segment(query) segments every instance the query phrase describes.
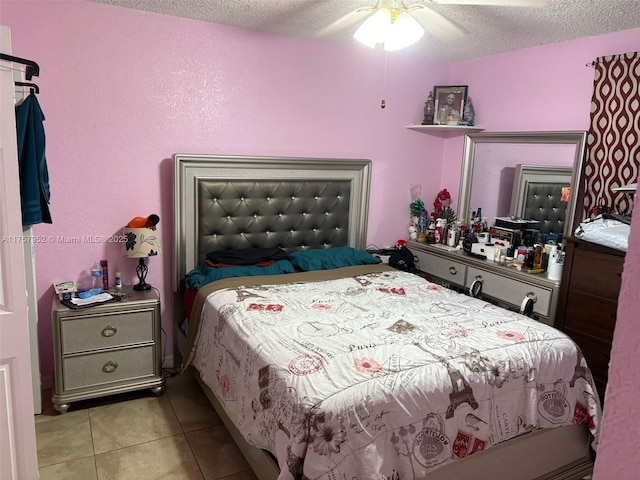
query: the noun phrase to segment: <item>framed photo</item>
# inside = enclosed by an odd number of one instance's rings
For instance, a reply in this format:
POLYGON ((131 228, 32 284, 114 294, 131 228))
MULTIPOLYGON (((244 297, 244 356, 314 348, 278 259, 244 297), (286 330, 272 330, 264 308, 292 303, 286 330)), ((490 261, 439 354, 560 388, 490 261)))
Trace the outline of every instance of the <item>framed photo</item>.
POLYGON ((458 125, 462 118, 467 98, 468 86, 434 86, 435 111, 434 122, 435 125, 458 125))

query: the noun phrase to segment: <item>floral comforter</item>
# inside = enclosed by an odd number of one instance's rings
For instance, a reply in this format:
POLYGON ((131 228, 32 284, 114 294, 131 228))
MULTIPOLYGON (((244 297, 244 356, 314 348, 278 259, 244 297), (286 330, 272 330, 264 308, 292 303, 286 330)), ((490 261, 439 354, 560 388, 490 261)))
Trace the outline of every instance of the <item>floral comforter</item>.
POLYGON ((412 274, 393 270, 365 273, 334 280, 297 282, 268 285, 251 285, 252 281, 209 294, 203 308, 191 360, 245 438, 256 447, 271 451, 278 459, 281 470, 280 479, 374 479, 418 478, 428 471, 534 429, 586 422, 596 440, 601 407, 590 373, 578 348, 565 334, 540 322, 440 287, 412 274))

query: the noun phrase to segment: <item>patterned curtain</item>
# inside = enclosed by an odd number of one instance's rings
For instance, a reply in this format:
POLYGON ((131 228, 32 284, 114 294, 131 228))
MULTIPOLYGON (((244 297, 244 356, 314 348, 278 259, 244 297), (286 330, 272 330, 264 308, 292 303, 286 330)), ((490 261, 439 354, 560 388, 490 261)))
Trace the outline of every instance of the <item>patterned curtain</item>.
POLYGON ((591 106, 591 123, 587 141, 587 156, 585 170, 585 193, 584 198, 585 218, 597 211, 610 211, 630 214, 633 206, 631 196, 622 192, 614 193, 613 188, 637 182, 640 163, 640 52, 601 57, 594 61, 595 70, 594 87, 591 106))

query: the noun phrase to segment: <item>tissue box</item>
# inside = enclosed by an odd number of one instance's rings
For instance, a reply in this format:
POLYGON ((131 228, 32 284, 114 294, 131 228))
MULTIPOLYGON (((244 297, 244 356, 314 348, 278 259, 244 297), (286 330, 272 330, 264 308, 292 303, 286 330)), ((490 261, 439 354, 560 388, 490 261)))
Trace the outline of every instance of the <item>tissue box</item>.
POLYGON ((77 291, 77 285, 72 281, 65 281, 67 282, 55 283, 53 285, 54 289, 60 300, 69 299, 73 297, 77 291))
POLYGON ((495 245, 491 243, 472 243, 471 253, 479 255, 483 255, 487 257, 487 259, 493 260, 494 256, 494 251, 495 245))
POLYGON ((530 229, 538 227, 539 221, 534 220, 514 219, 510 217, 496 217, 495 222, 495 227, 502 228, 517 230, 526 229, 530 229))
POLYGON ((488 260, 496 260, 495 256, 496 254, 496 249, 500 249, 500 255, 506 255, 508 245, 500 245, 493 243, 473 243, 472 245, 471 252, 475 254, 482 255, 486 256, 488 260))

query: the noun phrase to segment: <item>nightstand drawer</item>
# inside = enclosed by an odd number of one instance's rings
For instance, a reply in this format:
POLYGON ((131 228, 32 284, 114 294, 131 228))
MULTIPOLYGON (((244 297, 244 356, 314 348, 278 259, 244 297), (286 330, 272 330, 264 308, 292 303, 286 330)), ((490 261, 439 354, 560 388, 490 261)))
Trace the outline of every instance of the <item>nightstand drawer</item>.
POLYGON ((534 294, 536 298, 532 311, 547 318, 550 314, 549 311, 552 299, 552 290, 535 285, 516 281, 510 278, 495 274, 491 272, 473 267, 468 267, 467 272, 467 278, 465 286, 470 287, 474 281, 478 279, 482 281, 482 294, 486 295, 495 299, 503 301, 516 307, 520 307, 523 300, 530 294, 534 294), (514 303, 515 302, 520 302, 520 304, 514 303))
POLYGON ((153 346, 144 346, 130 349, 115 350, 94 354, 73 356, 63 360, 64 391, 77 388, 82 388, 94 385, 102 385, 112 382, 156 375, 154 368, 155 355, 153 346))
POLYGON ((458 262, 434 255, 427 254, 420 251, 413 251, 418 260, 416 267, 422 271, 435 276, 452 283, 462 286, 465 284, 466 265, 458 262))
POLYGON ((61 324, 62 353, 65 354, 138 343, 153 341, 154 310, 145 310, 137 311, 133 310, 129 312, 121 312, 106 314, 89 315, 81 317, 64 318, 61 324))

